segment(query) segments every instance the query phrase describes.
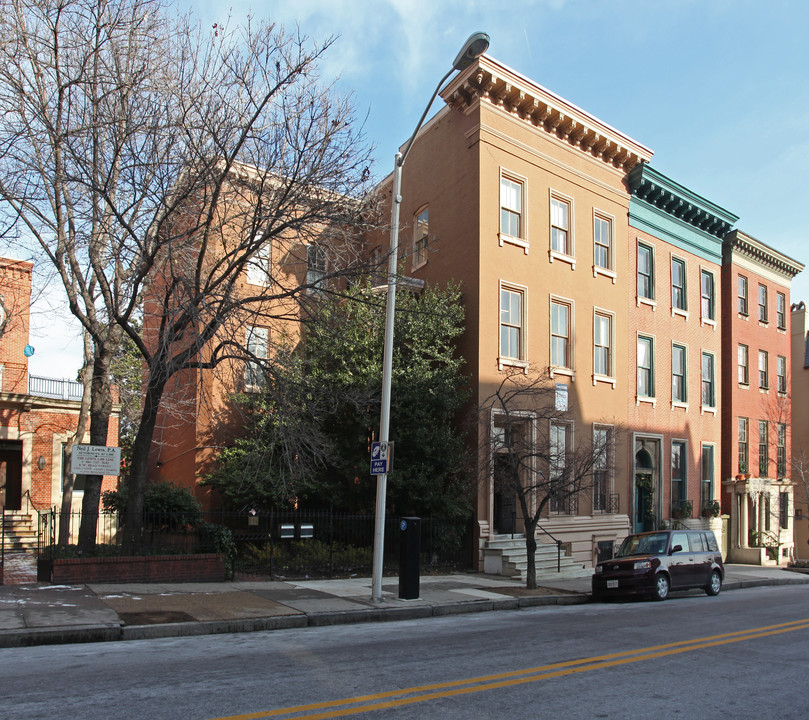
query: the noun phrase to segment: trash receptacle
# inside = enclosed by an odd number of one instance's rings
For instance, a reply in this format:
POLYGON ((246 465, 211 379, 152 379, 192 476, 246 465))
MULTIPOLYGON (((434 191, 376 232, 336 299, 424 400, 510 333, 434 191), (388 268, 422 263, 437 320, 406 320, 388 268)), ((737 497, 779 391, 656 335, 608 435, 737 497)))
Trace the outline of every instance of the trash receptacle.
POLYGON ((420 517, 406 517, 400 519, 400 552, 399 575, 399 599, 418 599, 419 595, 420 569, 420 517))

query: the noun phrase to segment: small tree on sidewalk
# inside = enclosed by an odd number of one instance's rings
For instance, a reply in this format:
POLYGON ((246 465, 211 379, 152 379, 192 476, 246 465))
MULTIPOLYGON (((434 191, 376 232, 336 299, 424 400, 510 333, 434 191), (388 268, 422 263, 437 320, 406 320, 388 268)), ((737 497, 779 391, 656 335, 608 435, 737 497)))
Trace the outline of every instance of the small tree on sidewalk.
POLYGON ((514 497, 524 528, 528 560, 526 588, 536 588, 536 537, 540 519, 549 512, 575 513, 581 497, 592 495, 596 504, 605 490, 599 481, 609 473, 613 460, 614 426, 600 426, 587 438, 573 442, 573 414, 556 403, 556 385, 549 381, 547 373, 525 373, 521 368, 502 372, 501 380, 492 394, 481 404, 479 416, 484 426, 482 451, 485 482, 493 482, 495 493, 514 497))

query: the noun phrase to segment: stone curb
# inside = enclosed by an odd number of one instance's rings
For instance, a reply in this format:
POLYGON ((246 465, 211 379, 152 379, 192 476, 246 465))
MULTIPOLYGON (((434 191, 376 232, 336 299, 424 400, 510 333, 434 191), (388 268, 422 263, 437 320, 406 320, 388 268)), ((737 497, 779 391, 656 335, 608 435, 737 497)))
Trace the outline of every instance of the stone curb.
MULTIPOLYGON (((378 607, 341 611, 328 611, 253 618, 125 626, 118 624, 104 624, 47 628, 28 628, 0 631, 0 648, 56 644, 101 642, 201 636, 205 635, 279 630, 285 629, 421 619, 500 610, 512 610, 553 605, 564 606, 591 603, 591 593, 576 593, 559 595, 508 597, 497 599, 461 601, 452 603, 378 607)), ((723 591, 754 587, 807 584, 809 578, 798 575, 793 579, 754 579, 727 581, 723 587, 723 591)))
POLYGON ((47 628, 26 628, 7 630, 0 632, 0 648, 26 647, 46 645, 101 642, 116 641, 121 639, 122 629, 119 624, 97 624, 89 625, 64 626, 47 628))

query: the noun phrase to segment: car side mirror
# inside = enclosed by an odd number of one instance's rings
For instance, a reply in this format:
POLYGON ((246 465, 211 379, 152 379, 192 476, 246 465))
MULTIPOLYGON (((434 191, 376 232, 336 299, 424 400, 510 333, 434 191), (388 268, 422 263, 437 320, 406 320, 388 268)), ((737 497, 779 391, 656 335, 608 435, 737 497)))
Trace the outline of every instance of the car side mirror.
POLYGON ((677 552, 681 552, 683 548, 682 547, 682 546, 678 544, 672 547, 669 554, 673 554, 677 552))

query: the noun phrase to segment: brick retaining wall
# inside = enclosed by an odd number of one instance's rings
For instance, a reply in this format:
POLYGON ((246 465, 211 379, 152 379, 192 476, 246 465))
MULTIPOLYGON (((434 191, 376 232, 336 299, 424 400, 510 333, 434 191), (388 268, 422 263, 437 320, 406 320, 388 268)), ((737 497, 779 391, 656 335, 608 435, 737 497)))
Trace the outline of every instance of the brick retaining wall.
POLYGON ((197 554, 195 555, 171 555, 136 557, 65 558, 52 560, 51 582, 55 583, 76 584, 80 583, 133 582, 151 583, 163 582, 221 582, 225 580, 225 569, 224 554, 197 554))

